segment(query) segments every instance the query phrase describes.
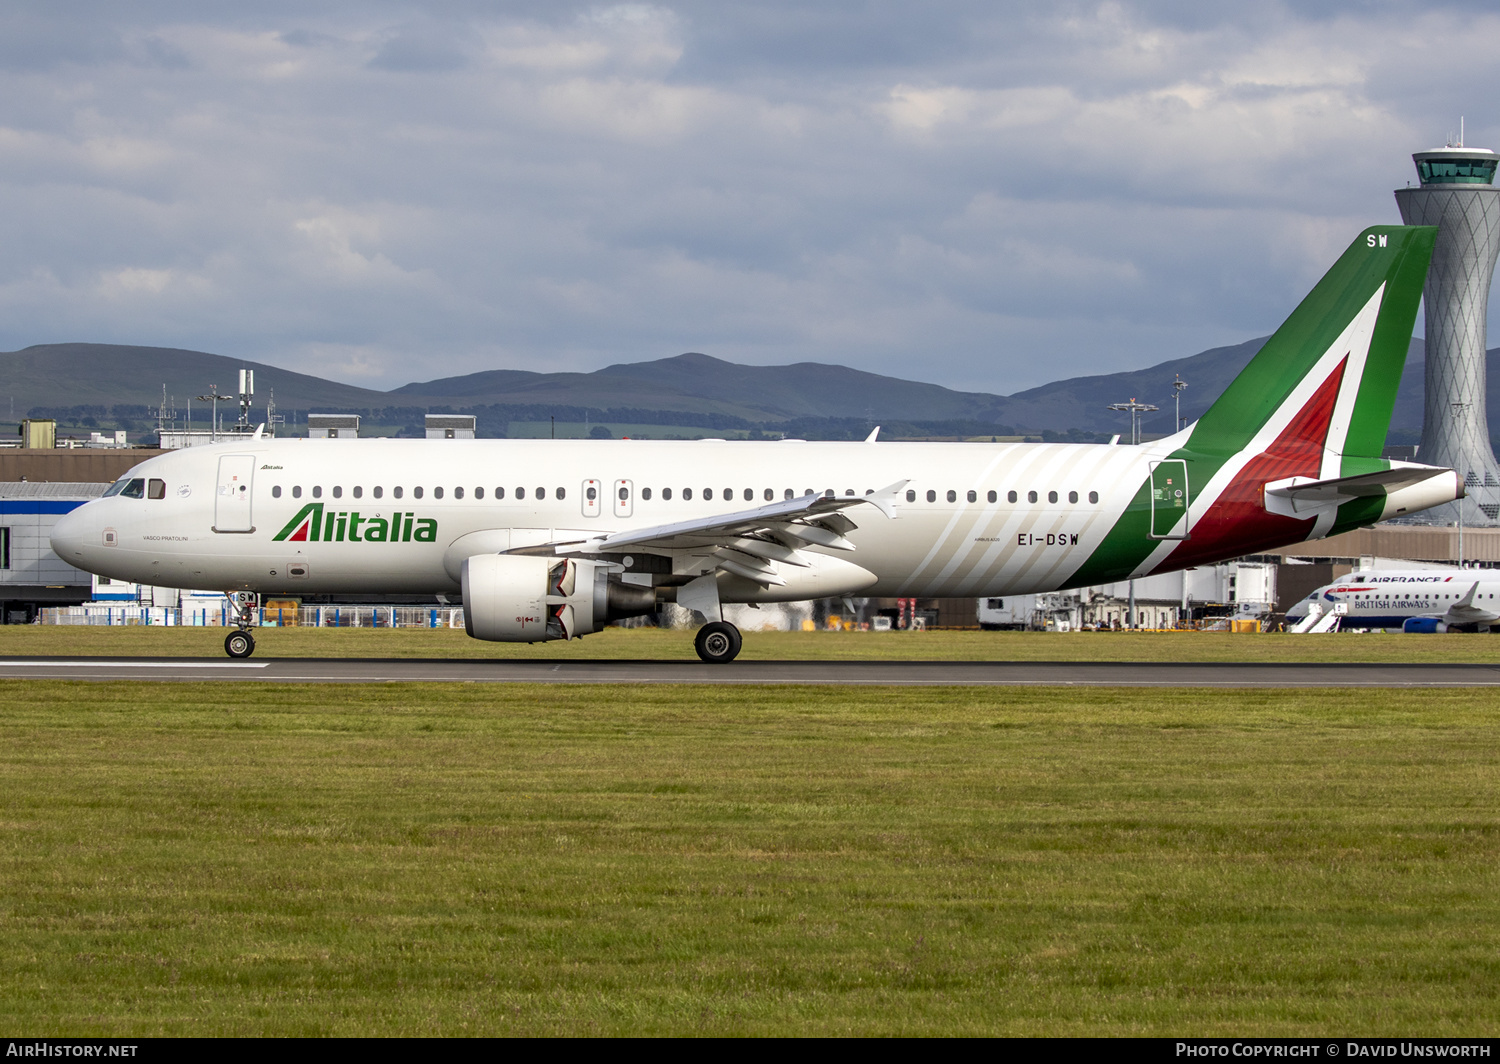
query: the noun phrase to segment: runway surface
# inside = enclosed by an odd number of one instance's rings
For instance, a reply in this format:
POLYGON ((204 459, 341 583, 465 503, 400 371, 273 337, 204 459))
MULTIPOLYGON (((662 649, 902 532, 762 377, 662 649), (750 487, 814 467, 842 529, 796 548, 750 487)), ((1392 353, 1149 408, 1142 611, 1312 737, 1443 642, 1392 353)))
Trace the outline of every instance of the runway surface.
POLYGON ((256 660, 102 658, 0 658, 0 678, 91 680, 315 682, 320 683, 443 682, 633 684, 652 683, 875 685, 1214 687, 1413 687, 1500 686, 1500 665, 1435 664, 1185 663, 1057 662, 742 661, 714 666, 695 661, 400 659, 359 659, 271 658, 256 660))

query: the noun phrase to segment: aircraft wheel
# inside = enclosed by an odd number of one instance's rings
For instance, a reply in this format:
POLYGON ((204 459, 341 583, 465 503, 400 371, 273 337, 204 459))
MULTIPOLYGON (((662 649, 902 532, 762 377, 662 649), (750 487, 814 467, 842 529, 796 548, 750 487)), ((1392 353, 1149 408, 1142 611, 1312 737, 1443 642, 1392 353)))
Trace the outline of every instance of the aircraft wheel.
POLYGON ((695 650, 704 662, 718 664, 733 661, 741 650, 742 644, 741 634, 734 625, 720 621, 707 624, 699 630, 695 638, 695 650))
POLYGON ((226 652, 231 658, 241 659, 250 657, 254 653, 255 645, 253 637, 249 631, 237 630, 227 636, 224 644, 226 652))

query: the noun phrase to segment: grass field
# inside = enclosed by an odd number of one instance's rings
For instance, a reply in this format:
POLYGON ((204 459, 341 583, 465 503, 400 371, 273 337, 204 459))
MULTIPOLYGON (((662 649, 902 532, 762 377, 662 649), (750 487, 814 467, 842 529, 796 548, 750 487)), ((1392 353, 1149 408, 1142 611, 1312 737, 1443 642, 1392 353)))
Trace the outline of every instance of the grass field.
POLYGON ((919 1034, 1496 1034, 1500 1029, 1500 695, 1477 689, 1410 692, 742 688, 459 685, 353 687, 0 681, 0 1011, 12 1030, 40 1034, 919 1034))
MULTIPOLYGON (((976 632, 746 632, 741 660, 905 660, 1122 661, 1367 662, 1500 663, 1500 636, 1468 634, 1422 635, 1339 634, 1308 636, 1206 632, 1160 633, 1090 633, 976 632)), ((548 659, 695 659, 691 631, 610 628, 578 640, 531 645, 484 643, 451 629, 258 628, 256 657, 525 658, 548 659)), ((59 655, 142 655, 222 657, 225 629, 204 628, 44 626, 0 626, 0 656, 59 655)))

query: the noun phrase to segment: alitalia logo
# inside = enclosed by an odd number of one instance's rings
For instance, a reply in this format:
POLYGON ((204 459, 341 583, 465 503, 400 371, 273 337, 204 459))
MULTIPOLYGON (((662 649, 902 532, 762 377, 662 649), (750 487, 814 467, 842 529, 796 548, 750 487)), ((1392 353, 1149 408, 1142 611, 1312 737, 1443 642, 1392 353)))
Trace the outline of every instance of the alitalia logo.
POLYGON ((437 520, 429 518, 416 518, 414 514, 398 512, 390 517, 366 517, 355 511, 325 511, 323 503, 311 503, 303 507, 273 538, 275 542, 436 542, 437 520))

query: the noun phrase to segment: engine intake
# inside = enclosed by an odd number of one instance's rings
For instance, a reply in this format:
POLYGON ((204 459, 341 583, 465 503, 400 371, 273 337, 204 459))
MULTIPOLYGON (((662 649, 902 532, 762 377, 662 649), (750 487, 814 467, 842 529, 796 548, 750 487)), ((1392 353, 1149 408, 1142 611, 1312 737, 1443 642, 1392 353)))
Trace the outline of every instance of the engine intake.
POLYGON ((461 577, 466 629, 470 636, 487 641, 532 642, 574 638, 594 632, 613 620, 650 613, 657 609, 654 589, 610 579, 609 563, 586 560, 486 554, 471 556, 462 562, 461 577))

